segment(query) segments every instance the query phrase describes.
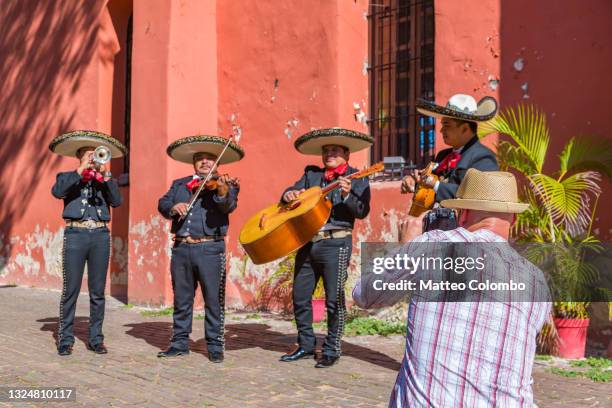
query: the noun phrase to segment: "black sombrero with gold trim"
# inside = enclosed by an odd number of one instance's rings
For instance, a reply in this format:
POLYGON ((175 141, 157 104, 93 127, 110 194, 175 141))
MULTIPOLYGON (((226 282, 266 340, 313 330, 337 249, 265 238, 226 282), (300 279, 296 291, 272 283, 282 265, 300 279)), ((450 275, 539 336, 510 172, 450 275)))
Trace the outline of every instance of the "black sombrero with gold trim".
POLYGON ((299 137, 294 143, 295 148, 302 154, 311 155, 321 155, 323 146, 328 145, 336 145, 345 146, 351 152, 356 152, 369 147, 373 144, 374 140, 371 136, 359 132, 337 127, 311 131, 299 137))
POLYGON ((54 153, 65 156, 75 157, 78 150, 84 147, 90 147, 106 146, 111 152, 112 158, 122 157, 127 154, 128 149, 120 142, 111 136, 97 131, 82 130, 78 130, 63 134, 54 138, 49 145, 49 149, 54 153))
MULTIPOLYGON (((221 153, 228 139, 219 136, 201 135, 195 135, 176 140, 167 147, 167 154, 173 159, 182 162, 192 164, 194 154, 199 153, 208 153, 217 156, 221 153)), ((223 156, 218 164, 227 164, 241 160, 244 156, 244 150, 236 143, 232 141, 229 145, 223 156)))
POLYGON ((496 115, 498 107, 497 102, 493 97, 486 96, 477 102, 472 96, 463 94, 457 94, 452 96, 446 106, 438 105, 431 101, 419 100, 416 105, 417 111, 423 115, 436 117, 440 118, 445 117, 466 121, 479 122, 490 120, 496 115))

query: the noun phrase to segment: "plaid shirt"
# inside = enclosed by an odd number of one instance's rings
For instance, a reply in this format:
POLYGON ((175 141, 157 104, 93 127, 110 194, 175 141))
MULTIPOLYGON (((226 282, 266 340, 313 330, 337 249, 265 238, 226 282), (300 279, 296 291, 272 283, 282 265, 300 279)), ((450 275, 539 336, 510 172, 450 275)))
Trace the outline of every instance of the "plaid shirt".
MULTIPOLYGON (((416 300, 414 295, 410 301, 408 312, 406 349, 401 368, 391 395, 389 407, 534 407, 531 376, 536 347, 536 335, 550 314, 550 302, 425 302, 416 300)), ((461 228, 450 231, 430 231, 418 237, 402 248, 403 253, 409 252, 411 242, 431 242, 433 251, 436 242, 493 242, 506 243, 504 239, 487 230, 479 230, 473 233, 461 228)), ((495 258, 494 268, 496 274, 505 271, 509 273, 519 267, 533 277, 534 293, 540 294, 548 290, 542 272, 524 259, 509 246, 503 245, 504 250, 494 254, 495 258)), ((389 306, 405 298, 405 293, 367 290, 373 286, 362 279, 353 290, 354 301, 363 308, 389 306)), ((385 283, 417 278, 401 271, 390 271, 385 274, 385 283)))

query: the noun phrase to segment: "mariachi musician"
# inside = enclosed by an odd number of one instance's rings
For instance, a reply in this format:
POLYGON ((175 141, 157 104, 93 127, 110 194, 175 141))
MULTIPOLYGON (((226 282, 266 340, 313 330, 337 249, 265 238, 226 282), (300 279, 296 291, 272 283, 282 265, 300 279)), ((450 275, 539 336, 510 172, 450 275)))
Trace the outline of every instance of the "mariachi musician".
POLYGON ((174 297, 173 332, 169 349, 158 353, 158 357, 173 357, 189 354, 189 338, 192 328, 193 305, 196 287, 200 284, 205 305, 205 335, 209 361, 220 364, 224 358, 224 310, 226 263, 226 251, 225 238, 229 224, 229 214, 236 209, 239 190, 238 180, 217 172, 216 165, 240 161, 245 156, 242 148, 232 141, 216 136, 193 136, 177 140, 168 146, 167 153, 172 159, 193 165, 194 174, 175 180, 167 193, 159 199, 158 210, 166 218, 172 220, 171 232, 175 235, 171 258, 171 274, 174 297))
POLYGON ((110 232, 108 227, 111 217, 110 207, 117 207, 123 202, 117 182, 108 169, 108 160, 127 154, 127 148, 120 142, 108 135, 94 131, 78 130, 58 136, 49 144, 49 149, 56 154, 77 158, 79 163, 76 170, 59 173, 51 191, 53 196, 63 200, 64 206, 62 217, 66 223, 62 254, 62 274, 63 284, 60 304, 58 338, 58 354, 64 356, 71 354, 74 342, 73 326, 77 300, 80 290, 85 267, 87 264, 88 284, 90 303, 89 337, 87 344, 88 349, 98 354, 107 354, 102 331, 105 305, 105 290, 110 254, 110 232))
POLYGON ((313 238, 310 242, 299 249, 296 255, 293 285, 293 303, 298 332, 298 346, 296 350, 281 357, 281 361, 290 362, 303 358, 314 358, 316 340, 312 325, 312 295, 318 281, 322 278, 324 283, 327 314, 328 334, 323 345, 322 357, 314 367, 321 368, 330 367, 338 361, 341 353, 341 340, 346 312, 344 292, 352 246, 352 230, 355 220, 366 218, 370 209, 370 190, 367 178, 350 180, 345 177, 358 171, 348 164, 350 153, 362 150, 370 146, 374 140, 369 136, 361 133, 339 128, 314 130, 301 136, 294 143, 296 149, 303 154, 322 157, 323 167, 307 166, 303 175, 294 185, 285 190, 281 199, 282 203, 293 202, 303 190, 316 186, 323 187, 336 181, 340 182, 340 188, 330 192, 328 197, 332 204, 331 214, 327 222, 313 238))
POLYGON ((497 103, 493 97, 484 97, 477 103, 473 96, 462 94, 453 95, 445 106, 436 105, 434 102, 422 101, 417 102, 417 111, 424 115, 441 118, 441 132, 445 143, 451 147, 441 151, 435 156, 433 172, 434 177, 415 170, 412 174, 403 179, 401 187, 401 193, 414 192, 416 184, 434 189, 435 195, 435 202, 455 198, 458 187, 469 168, 473 168, 483 171, 498 171, 499 167, 494 153, 480 142, 477 135, 478 122, 486 121, 494 117, 497 111, 497 103))

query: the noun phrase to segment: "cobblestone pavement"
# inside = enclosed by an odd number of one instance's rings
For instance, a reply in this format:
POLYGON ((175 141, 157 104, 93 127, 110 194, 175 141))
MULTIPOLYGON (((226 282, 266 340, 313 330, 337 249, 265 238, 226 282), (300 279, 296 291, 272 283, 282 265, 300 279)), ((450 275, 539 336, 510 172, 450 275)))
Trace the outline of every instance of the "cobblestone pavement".
MULTIPOLYGON (((247 319, 245 313, 228 313, 226 320, 226 356, 224 364, 212 364, 206 359, 202 320, 195 320, 191 355, 182 358, 165 360, 156 358, 156 352, 166 347, 171 331, 171 317, 142 317, 138 309, 127 309, 111 298, 108 302, 104 329, 109 355, 96 355, 86 350, 88 295, 79 296, 75 334, 77 338, 73 355, 68 357, 57 356, 55 348, 59 292, 39 289, 0 287, 0 386, 41 387, 76 387, 78 401, 71 403, 20 403, 16 406, 167 407, 240 407, 244 406, 287 407, 360 407, 385 406, 403 354, 404 341, 401 336, 382 337, 370 336, 346 338, 343 344, 343 355, 339 364, 329 369, 314 369, 314 360, 302 360, 295 363, 279 363, 278 359, 281 354, 292 349, 295 338, 294 329, 290 322, 271 318, 247 319)), ((536 398, 540 407, 612 406, 609 384, 594 383, 589 380, 561 377, 549 373, 545 367, 538 367, 534 373, 536 398)))

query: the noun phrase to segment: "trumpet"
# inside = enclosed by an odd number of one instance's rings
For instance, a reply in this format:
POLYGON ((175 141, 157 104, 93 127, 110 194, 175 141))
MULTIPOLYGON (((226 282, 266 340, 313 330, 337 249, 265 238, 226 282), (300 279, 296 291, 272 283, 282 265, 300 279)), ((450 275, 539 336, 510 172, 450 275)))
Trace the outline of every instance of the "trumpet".
POLYGON ((95 166, 98 167, 110 161, 112 157, 110 149, 104 146, 99 146, 94 150, 92 160, 95 166))

